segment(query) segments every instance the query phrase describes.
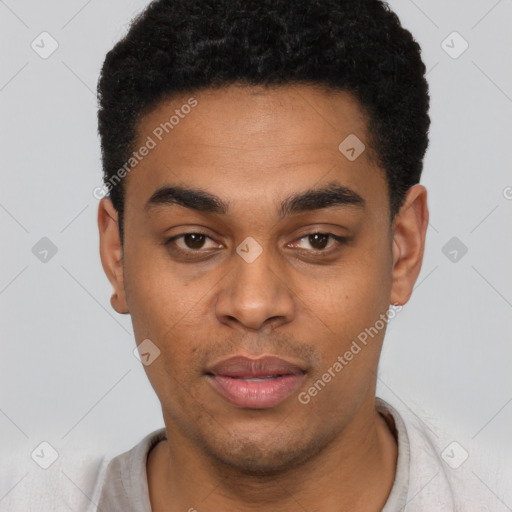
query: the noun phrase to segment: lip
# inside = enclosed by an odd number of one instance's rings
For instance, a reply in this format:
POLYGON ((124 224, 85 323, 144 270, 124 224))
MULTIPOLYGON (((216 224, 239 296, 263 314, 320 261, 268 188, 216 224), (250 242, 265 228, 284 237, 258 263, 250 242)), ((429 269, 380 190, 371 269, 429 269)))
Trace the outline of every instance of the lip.
POLYGON ((256 359, 249 358, 244 356, 235 356, 215 364, 206 371, 207 380, 222 397, 232 404, 239 407, 261 409, 277 406, 297 390, 301 383, 306 373, 302 367, 275 356, 267 356, 256 359))

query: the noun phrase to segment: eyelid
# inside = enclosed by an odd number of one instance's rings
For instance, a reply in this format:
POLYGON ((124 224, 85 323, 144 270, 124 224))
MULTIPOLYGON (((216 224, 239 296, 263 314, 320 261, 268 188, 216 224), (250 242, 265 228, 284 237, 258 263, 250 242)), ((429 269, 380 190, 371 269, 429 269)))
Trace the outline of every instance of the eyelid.
POLYGON ((316 234, 323 235, 329 237, 329 239, 334 240, 334 243, 329 246, 325 248, 320 250, 310 249, 304 249, 298 248, 298 251, 304 254, 315 257, 327 257, 332 255, 340 250, 340 246, 347 244, 350 238, 351 237, 337 235, 333 233, 326 231, 316 231, 305 234, 299 237, 292 243, 295 244, 303 239, 316 234))
POLYGON ((347 239, 349 237, 337 235, 333 233, 326 231, 316 231, 312 232, 309 232, 295 239, 297 240, 301 240, 308 237, 316 235, 323 235, 335 240, 339 241, 343 241, 347 239))
MULTIPOLYGON (((308 249, 299 249, 300 252, 320 256, 326 256, 338 250, 340 245, 347 243, 350 237, 337 235, 329 231, 313 230, 313 231, 305 233, 298 237, 288 245, 298 243, 296 242, 315 235, 324 235, 335 241, 334 246, 322 250, 308 249)), ((169 246, 178 239, 183 238, 187 235, 193 234, 202 236, 221 245, 206 233, 199 231, 187 231, 168 238, 164 241, 164 246, 169 246)), ((191 249, 185 249, 175 246, 173 249, 177 252, 186 255, 199 255, 203 253, 207 254, 217 249, 202 250, 202 248, 197 250, 191 249)))
MULTIPOLYGON (((217 243, 222 246, 223 245, 215 241, 212 237, 205 233, 200 231, 190 231, 178 234, 166 239, 163 243, 167 246, 178 239, 183 238, 187 235, 193 234, 202 236, 208 239, 217 243)), ((183 249, 179 248, 177 249, 185 252, 196 253, 207 252, 207 251, 188 249, 183 249)))

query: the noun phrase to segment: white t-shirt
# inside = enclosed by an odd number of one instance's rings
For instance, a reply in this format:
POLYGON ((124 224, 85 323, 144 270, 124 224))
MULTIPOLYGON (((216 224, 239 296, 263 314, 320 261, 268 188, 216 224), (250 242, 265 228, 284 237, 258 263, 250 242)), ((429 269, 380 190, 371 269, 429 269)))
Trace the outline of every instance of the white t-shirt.
MULTIPOLYGON (((129 451, 111 458, 86 458, 57 462, 45 472, 40 472, 38 479, 23 483, 24 478, 11 475, 4 469, 0 471, 0 512, 55 512, 66 511, 101 512, 151 512, 146 471, 147 456, 152 447, 161 440, 166 438, 166 430, 162 428, 148 435, 129 451)), ((436 446, 435 437, 413 416, 401 415, 390 405, 377 397, 377 408, 396 432, 398 441, 398 460, 394 484, 385 506, 381 512, 499 512, 508 508, 465 466, 464 453, 457 447, 436 446)))

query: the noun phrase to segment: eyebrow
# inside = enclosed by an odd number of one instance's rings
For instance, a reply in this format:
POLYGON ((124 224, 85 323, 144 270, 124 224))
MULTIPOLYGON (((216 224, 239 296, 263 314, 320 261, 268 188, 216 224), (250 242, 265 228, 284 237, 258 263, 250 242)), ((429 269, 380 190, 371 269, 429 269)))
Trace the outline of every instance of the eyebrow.
MULTIPOLYGON (((320 188, 312 188, 288 197, 281 204, 278 211, 279 218, 300 213, 338 206, 353 206, 363 210, 365 206, 365 201, 359 194, 349 188, 336 183, 330 183, 320 188)), ((145 205, 146 211, 158 206, 176 204, 200 212, 220 214, 227 214, 229 210, 229 204, 217 196, 203 190, 189 187, 177 186, 163 186, 154 192, 145 205)))

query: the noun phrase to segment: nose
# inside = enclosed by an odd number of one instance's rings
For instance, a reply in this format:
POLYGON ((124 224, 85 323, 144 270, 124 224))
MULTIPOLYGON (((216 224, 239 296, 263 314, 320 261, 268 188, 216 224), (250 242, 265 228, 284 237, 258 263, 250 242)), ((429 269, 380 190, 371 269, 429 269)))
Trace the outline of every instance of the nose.
POLYGON ((233 256, 233 264, 235 268, 228 274, 223 282, 223 287, 219 294, 215 305, 217 317, 221 323, 240 329, 252 331, 259 331, 268 327, 275 328, 291 321, 295 313, 295 304, 292 291, 286 282, 283 270, 277 262, 277 258, 273 258, 270 250, 266 249, 253 261, 248 262, 237 254, 233 256))

